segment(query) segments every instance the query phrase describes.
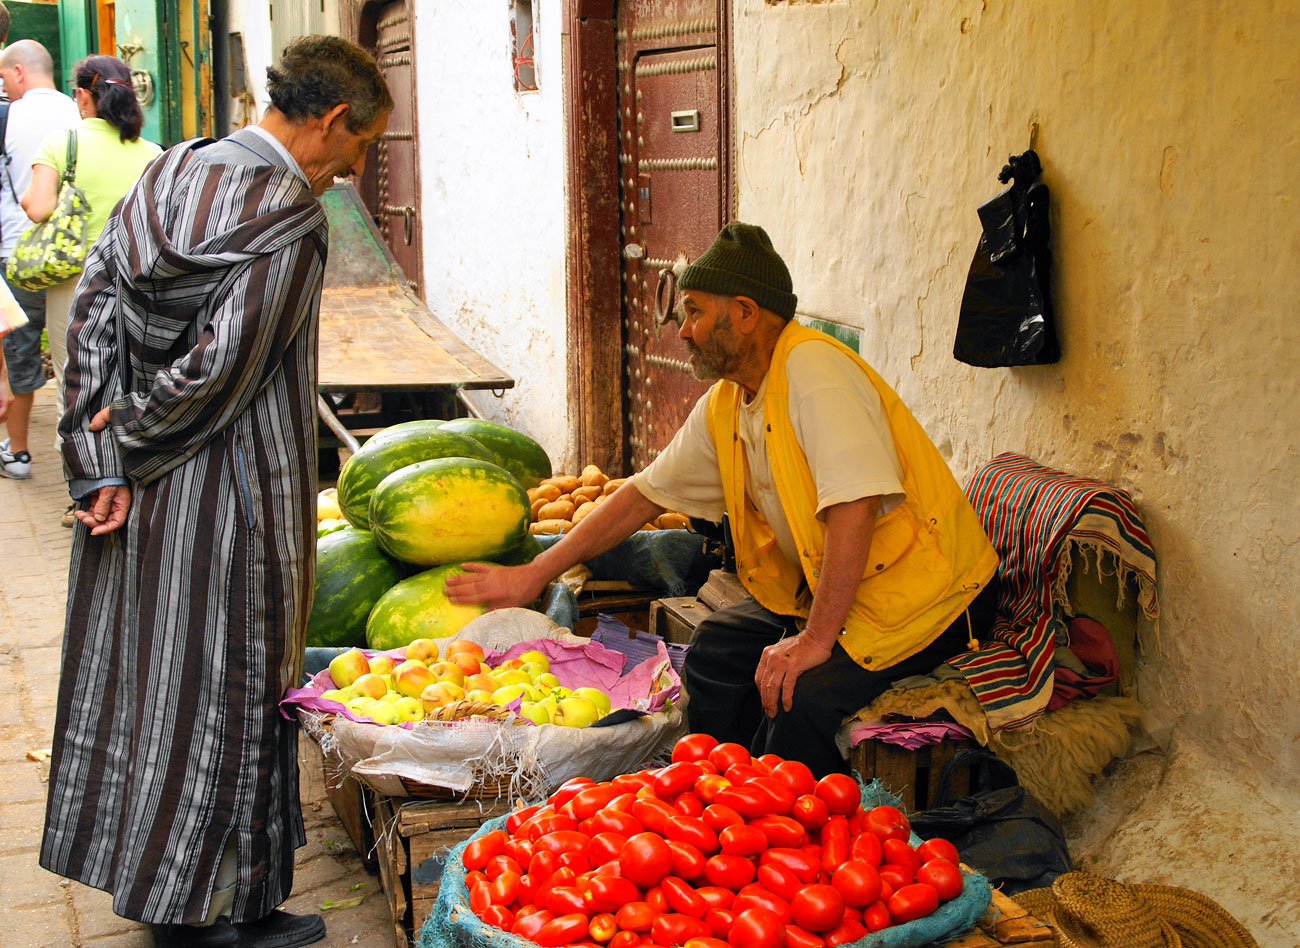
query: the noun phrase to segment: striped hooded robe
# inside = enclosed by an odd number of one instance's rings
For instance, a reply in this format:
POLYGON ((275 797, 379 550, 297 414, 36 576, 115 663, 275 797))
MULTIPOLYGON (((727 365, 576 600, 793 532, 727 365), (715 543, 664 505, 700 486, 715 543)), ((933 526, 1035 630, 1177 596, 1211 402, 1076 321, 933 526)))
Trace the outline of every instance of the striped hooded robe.
POLYGON ((157 159, 119 206, 87 259, 69 325, 64 457, 68 479, 126 477, 133 495, 125 526, 99 538, 78 522, 71 555, 68 608, 41 865, 57 873, 111 893, 116 914, 154 924, 203 921, 221 853, 233 846, 238 874, 232 921, 256 921, 290 895, 294 849, 306 843, 299 808, 295 725, 279 714, 277 701, 298 678, 314 579, 317 323, 328 233, 324 212, 307 187, 255 133, 243 131, 213 146, 201 140, 180 144, 157 159), (110 428, 91 434, 87 422, 102 406, 111 406, 110 428))

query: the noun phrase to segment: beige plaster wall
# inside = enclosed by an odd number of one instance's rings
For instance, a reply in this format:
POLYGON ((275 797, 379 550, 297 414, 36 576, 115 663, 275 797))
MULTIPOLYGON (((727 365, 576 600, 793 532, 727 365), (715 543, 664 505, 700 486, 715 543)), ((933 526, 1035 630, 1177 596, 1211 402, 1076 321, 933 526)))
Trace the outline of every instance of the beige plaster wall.
POLYGON ((1300 173, 1300 4, 1114 0, 794 3, 734 0, 734 31, 739 217, 765 225, 791 265, 802 313, 862 328, 862 351, 900 391, 964 480, 979 463, 1003 450, 1019 451, 1060 469, 1101 478, 1129 490, 1145 516, 1160 558, 1161 646, 1146 655, 1141 698, 1180 720, 1179 735, 1206 742, 1216 758, 1261 763, 1276 786, 1300 786, 1300 521, 1296 358, 1300 355, 1300 231, 1295 189, 1300 173), (995 177, 1008 155, 1029 147, 1032 124, 1054 203, 1055 293, 1064 358, 1057 366, 978 370, 954 361, 950 347, 966 270, 980 233, 975 207, 1000 189, 995 177))

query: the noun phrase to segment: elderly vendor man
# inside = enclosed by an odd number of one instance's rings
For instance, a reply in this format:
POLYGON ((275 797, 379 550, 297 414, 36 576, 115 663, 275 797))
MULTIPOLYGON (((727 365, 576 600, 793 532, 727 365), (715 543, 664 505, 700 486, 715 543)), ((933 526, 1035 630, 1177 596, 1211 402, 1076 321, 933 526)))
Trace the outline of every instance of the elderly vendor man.
POLYGON ((700 623, 684 666, 690 730, 805 763, 819 776, 848 768, 833 739, 842 721, 903 677, 930 672, 988 630, 997 604, 993 580, 998 560, 979 520, 933 443, 890 386, 854 350, 793 320, 797 302, 788 268, 761 227, 733 221, 679 277, 680 329, 696 378, 718 381, 702 396, 665 451, 555 544, 527 565, 509 568, 470 563, 446 584, 451 599, 495 608, 529 603, 558 574, 613 547, 667 508, 716 522, 728 512, 736 553, 737 575, 749 595, 700 623))

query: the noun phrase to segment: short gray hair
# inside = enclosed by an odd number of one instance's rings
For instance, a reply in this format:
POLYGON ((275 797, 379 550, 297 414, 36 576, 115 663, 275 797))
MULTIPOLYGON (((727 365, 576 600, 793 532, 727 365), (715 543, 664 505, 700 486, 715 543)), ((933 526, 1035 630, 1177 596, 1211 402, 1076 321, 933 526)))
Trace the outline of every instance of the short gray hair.
POLYGON ((291 121, 300 121, 310 117, 320 117, 339 104, 347 104, 349 108, 346 119, 347 130, 355 133, 372 125, 381 114, 394 108, 392 96, 373 56, 357 44, 336 36, 310 35, 297 38, 286 46, 279 64, 268 69, 268 90, 272 105, 291 121))

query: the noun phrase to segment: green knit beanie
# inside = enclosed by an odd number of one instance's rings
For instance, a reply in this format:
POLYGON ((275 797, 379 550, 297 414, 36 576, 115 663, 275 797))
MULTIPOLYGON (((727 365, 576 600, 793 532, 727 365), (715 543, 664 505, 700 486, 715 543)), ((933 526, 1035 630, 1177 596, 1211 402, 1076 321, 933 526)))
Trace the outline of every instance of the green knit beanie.
POLYGON ((677 281, 677 289, 693 289, 729 296, 746 296, 762 307, 788 320, 794 316, 797 298, 792 291, 792 280, 787 266, 774 249, 768 235, 761 227, 736 221, 725 226, 710 247, 683 271, 677 281))

